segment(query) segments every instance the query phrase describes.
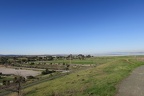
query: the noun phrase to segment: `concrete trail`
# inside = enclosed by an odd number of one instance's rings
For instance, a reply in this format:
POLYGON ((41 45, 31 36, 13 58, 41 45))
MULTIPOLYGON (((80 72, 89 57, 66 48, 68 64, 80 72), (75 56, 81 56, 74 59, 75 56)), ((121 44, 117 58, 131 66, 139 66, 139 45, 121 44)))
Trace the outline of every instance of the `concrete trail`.
POLYGON ((133 71, 129 77, 122 81, 120 85, 119 84, 118 94, 117 92, 116 96, 144 96, 144 65, 142 66, 141 66, 137 68, 133 71))

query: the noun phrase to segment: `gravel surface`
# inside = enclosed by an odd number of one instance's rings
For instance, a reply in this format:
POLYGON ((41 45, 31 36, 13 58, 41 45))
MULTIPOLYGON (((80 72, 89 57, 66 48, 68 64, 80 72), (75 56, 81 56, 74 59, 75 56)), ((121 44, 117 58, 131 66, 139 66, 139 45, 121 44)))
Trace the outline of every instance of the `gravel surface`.
POLYGON ((0 67, 0 72, 2 72, 4 74, 12 74, 24 76, 24 77, 28 76, 32 75, 30 76, 35 76, 41 74, 41 72, 39 71, 28 70, 20 69, 8 68, 4 67, 0 67))
POLYGON ((122 81, 120 85, 119 84, 118 94, 117 92, 116 96, 144 96, 144 66, 143 66, 136 68, 131 74, 129 77, 122 81))

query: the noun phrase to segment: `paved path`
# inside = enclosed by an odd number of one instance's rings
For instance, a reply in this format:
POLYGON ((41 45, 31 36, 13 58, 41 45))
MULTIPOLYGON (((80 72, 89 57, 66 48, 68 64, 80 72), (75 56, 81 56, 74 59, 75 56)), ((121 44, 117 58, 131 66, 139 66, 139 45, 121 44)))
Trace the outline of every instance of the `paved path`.
POLYGON ((122 81, 122 82, 119 86, 118 92, 116 96, 144 96, 144 66, 142 66, 137 68, 131 73, 131 75, 129 77, 122 81))

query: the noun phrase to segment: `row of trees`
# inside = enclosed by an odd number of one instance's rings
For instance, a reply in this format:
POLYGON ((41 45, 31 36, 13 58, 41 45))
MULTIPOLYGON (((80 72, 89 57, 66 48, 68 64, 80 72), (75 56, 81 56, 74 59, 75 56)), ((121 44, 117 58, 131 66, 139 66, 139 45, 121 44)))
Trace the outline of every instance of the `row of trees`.
POLYGON ((0 64, 12 64, 19 63, 20 64, 29 62, 34 61, 45 61, 60 60, 67 59, 68 60, 77 59, 84 60, 82 59, 93 57, 90 55, 86 55, 86 56, 81 54, 77 55, 73 55, 71 54, 67 56, 13 56, 9 57, 11 56, 6 56, 0 57, 0 64))

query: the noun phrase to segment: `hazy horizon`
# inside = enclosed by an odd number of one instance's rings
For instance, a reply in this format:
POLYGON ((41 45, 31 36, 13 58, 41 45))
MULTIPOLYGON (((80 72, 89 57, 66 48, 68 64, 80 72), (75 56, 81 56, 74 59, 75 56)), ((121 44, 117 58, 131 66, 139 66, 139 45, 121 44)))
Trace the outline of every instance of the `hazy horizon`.
POLYGON ((142 42, 144 40, 143 35, 144 37, 144 11, 143 13, 144 5, 144 1, 140 0, 80 0, 1 0, 0 3, 0 44, 1 42, 0 49, 0 54, 27 54, 31 55, 46 54, 95 54, 99 53, 122 52, 144 52, 144 46, 142 42))
MULTIPOLYGON (((144 51, 140 51, 142 52, 112 52, 98 53, 87 54, 89 53, 85 54, 82 55, 86 55, 99 56, 120 56, 133 55, 144 55, 144 51)), ((68 54, 70 53, 65 54, 61 53, 62 54, 48 54, 44 53, 46 54, 0 54, 1 55, 62 55, 60 56, 66 55, 70 55, 68 54)), ((78 55, 83 53, 79 53, 75 54, 71 53, 70 54, 74 55, 78 55)))

